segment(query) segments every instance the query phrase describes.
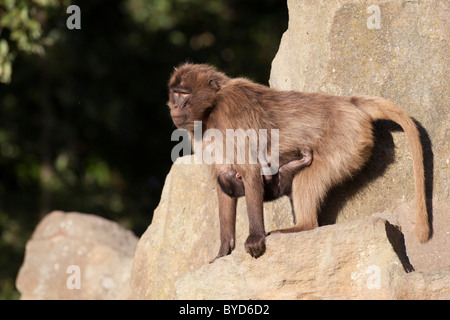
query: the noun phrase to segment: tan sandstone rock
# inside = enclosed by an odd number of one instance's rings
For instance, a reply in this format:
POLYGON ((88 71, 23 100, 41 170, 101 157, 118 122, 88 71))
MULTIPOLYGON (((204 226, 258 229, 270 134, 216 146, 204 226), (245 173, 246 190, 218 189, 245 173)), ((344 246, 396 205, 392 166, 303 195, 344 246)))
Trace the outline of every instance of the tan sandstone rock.
MULTIPOLYGON (((440 266, 432 272, 424 273, 413 272, 409 257, 421 258, 405 247, 403 232, 381 217, 371 217, 321 227, 310 231, 293 234, 272 235, 267 238, 267 251, 263 256, 255 260, 245 253, 243 245, 248 233, 247 215, 244 201, 239 201, 237 217, 237 242, 235 251, 229 256, 216 260, 212 265, 207 262, 215 256, 219 247, 219 231, 216 194, 206 166, 185 164, 178 160, 167 177, 160 204, 155 212, 153 222, 142 236, 137 247, 131 275, 131 288, 136 299, 355 299, 450 298, 447 289, 448 275, 445 271, 450 263, 434 255, 433 261, 439 261, 440 266), (417 294, 409 291, 417 287, 417 294)), ((266 231, 292 224, 291 205, 286 197, 277 202, 265 204, 265 219, 266 231)), ((428 246, 427 251, 436 251, 442 256, 447 255, 445 235, 438 234, 439 247, 428 246)), ((395 213, 386 213, 378 215, 394 220, 400 220, 395 213)), ((399 213, 413 215, 412 211, 406 207, 399 213)))
MULTIPOLYGON (((261 257, 255 260, 239 248, 229 256, 178 277, 175 285, 178 299, 382 299, 389 299, 392 295, 392 284, 395 279, 406 275, 405 270, 388 237, 388 231, 394 228, 381 218, 367 218, 360 220, 318 228, 314 230, 295 234, 274 235, 267 238, 267 252, 261 257)), ((405 267, 410 268, 408 262, 404 261, 405 267)))
POLYGON ((132 262, 138 239, 131 231, 126 230, 116 223, 94 215, 75 213, 66 213, 59 211, 55 211, 46 216, 38 225, 31 238, 27 243, 24 262, 20 270, 15 284, 21 294, 21 299, 132 299, 129 283, 132 262))

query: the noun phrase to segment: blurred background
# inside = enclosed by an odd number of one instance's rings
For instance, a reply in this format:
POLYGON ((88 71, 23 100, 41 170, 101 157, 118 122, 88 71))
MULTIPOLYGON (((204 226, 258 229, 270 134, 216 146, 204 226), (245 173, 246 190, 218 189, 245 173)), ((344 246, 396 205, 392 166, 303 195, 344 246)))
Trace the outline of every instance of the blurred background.
POLYGON ((96 214, 118 222, 140 236, 151 222, 153 211, 158 204, 165 178, 172 164, 170 154, 175 143, 169 138, 174 128, 168 114, 166 84, 173 67, 183 62, 211 63, 231 76, 244 76, 267 85, 272 61, 277 51, 282 34, 287 28, 288 17, 286 2, 278 0, 123 0, 118 1, 98 0, 73 1, 69 0, 0 0, 0 299, 14 299, 19 297, 14 284, 18 270, 23 260, 25 245, 38 222, 52 210, 76 211, 96 214), (70 30, 66 27, 67 7, 73 3, 81 8, 81 30, 70 30))

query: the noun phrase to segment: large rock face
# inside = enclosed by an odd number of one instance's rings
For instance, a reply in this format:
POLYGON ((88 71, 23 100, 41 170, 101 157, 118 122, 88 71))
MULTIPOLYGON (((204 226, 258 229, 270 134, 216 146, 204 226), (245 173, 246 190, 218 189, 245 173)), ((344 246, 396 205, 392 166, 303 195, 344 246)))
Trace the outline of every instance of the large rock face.
POLYGON ((65 213, 58 210, 46 216, 39 224, 27 244, 24 262, 20 270, 15 284, 21 294, 21 299, 132 299, 129 283, 131 267, 135 250, 138 240, 131 231, 126 230, 116 223, 94 215, 75 213, 65 213))
POLYGON ((366 218, 346 223, 323 227, 297 234, 274 235, 267 238, 267 253, 257 260, 253 259, 240 247, 230 255, 215 262, 179 276, 175 283, 177 298, 184 299, 356 299, 393 299, 403 297, 405 293, 421 298, 440 297, 450 297, 450 270, 433 275, 441 281, 436 281, 432 284, 422 280, 422 291, 429 295, 411 293, 408 287, 411 281, 405 272, 413 270, 401 246, 402 234, 385 220, 380 218, 366 218))
MULTIPOLYGON (((448 126, 450 122, 449 93, 449 43, 450 25, 447 20, 450 15, 450 2, 429 0, 419 1, 396 0, 392 1, 369 0, 357 1, 310 1, 288 0, 289 26, 282 38, 279 50, 273 62, 269 85, 278 89, 318 92, 341 95, 367 95, 380 96, 391 100, 404 108, 421 126, 426 167, 427 199, 448 208, 449 203, 449 169, 450 155, 448 126)), ((402 131, 389 134, 392 125, 385 123, 378 123, 375 132, 377 139, 373 158, 367 166, 356 179, 332 191, 323 210, 324 222, 344 221, 387 209, 395 210, 401 205, 414 199, 411 152, 406 136, 402 131)))
MULTIPOLYGON (((413 237, 413 210, 406 204, 397 212, 383 212, 371 217, 321 227, 311 231, 294 234, 273 235, 267 238, 267 252, 256 261, 245 252, 244 245, 248 230, 245 202, 241 198, 238 204, 236 249, 231 255, 217 260, 211 265, 207 262, 217 254, 219 246, 219 229, 215 183, 211 180, 206 166, 185 164, 179 158, 167 177, 159 207, 155 210, 153 222, 142 236, 137 247, 131 274, 131 288, 136 299, 331 299, 336 298, 347 299, 450 298, 450 259, 448 255, 449 221, 448 215, 434 217, 439 231, 429 243, 420 246, 413 237)), ((265 204, 265 227, 269 230, 292 225, 291 205, 286 197, 276 202, 265 204)))

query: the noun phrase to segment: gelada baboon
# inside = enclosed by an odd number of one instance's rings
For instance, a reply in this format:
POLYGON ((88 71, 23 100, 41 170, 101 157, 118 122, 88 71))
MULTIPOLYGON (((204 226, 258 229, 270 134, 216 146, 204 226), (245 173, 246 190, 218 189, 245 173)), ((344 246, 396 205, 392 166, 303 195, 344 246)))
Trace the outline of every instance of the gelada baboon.
MULTIPOLYGON (((173 122, 177 127, 193 131, 195 121, 201 121, 204 129, 214 128, 226 134, 226 129, 279 130, 279 165, 281 166, 296 159, 296 155, 302 148, 309 147, 314 153, 314 159, 310 166, 300 169, 294 176, 292 182, 292 195, 293 207, 296 218, 296 226, 274 232, 297 232, 318 227, 318 210, 328 190, 358 171, 369 159, 374 142, 372 123, 378 119, 392 120, 402 127, 408 138, 412 153, 415 187, 415 234, 419 241, 424 242, 430 238, 430 232, 426 204, 422 147, 418 131, 413 121, 402 108, 383 98, 356 96, 334 96, 325 94, 275 90, 242 78, 230 78, 210 65, 186 63, 175 69, 169 80, 169 100, 168 104, 173 122)), ((260 165, 248 162, 241 164, 232 164, 232 169, 240 174, 245 188, 245 197, 249 221, 249 235, 245 243, 245 250, 256 259, 264 253, 266 236, 263 217, 264 184, 260 165)), ((231 253, 235 245, 236 199, 229 196, 218 186, 220 230, 221 245, 216 259, 231 253)), ((212 169, 217 180, 222 164, 215 164, 212 169)))
MULTIPOLYGON (((301 169, 310 165, 312 161, 312 150, 305 148, 300 151, 301 158, 289 162, 280 167, 277 173, 270 175, 263 175, 264 201, 271 201, 279 198, 285 195, 291 197, 292 187, 292 181, 295 174, 301 169)), ((245 196, 245 189, 241 174, 232 169, 230 165, 223 165, 220 169, 218 177, 218 183, 222 190, 224 192, 231 197, 237 198, 245 196)), ((268 166, 268 164, 264 164, 264 162, 260 162, 261 166, 268 166)))

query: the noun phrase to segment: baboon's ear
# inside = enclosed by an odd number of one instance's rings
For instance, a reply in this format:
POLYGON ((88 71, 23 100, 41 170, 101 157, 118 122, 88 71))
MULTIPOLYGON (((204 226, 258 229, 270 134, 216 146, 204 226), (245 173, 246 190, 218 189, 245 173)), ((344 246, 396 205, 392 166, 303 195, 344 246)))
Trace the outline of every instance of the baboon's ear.
POLYGON ((209 80, 209 86, 216 91, 220 90, 220 86, 218 81, 216 81, 218 80, 213 78, 209 80))

